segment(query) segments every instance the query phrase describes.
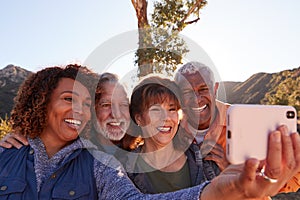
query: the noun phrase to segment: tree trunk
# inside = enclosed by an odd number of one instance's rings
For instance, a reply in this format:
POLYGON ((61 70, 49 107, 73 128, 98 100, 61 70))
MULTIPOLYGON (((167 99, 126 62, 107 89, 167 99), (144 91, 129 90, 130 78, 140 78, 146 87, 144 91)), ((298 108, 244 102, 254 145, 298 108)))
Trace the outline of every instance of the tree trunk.
POLYGON ((153 61, 148 58, 147 57, 147 51, 153 47, 151 40, 151 35, 149 35, 150 33, 149 24, 147 16, 147 7, 148 3, 147 0, 131 0, 133 6, 136 12, 137 20, 138 20, 139 36, 139 48, 136 55, 137 55, 137 60, 139 71, 138 75, 141 77, 145 76, 148 74, 153 72, 153 67, 152 65, 153 61), (145 38, 150 37, 147 39, 145 38))
POLYGON ((138 28, 141 29, 148 27, 149 27, 149 23, 147 17, 147 4, 148 6, 147 0, 131 0, 133 6, 136 12, 136 14, 138 21, 138 28))

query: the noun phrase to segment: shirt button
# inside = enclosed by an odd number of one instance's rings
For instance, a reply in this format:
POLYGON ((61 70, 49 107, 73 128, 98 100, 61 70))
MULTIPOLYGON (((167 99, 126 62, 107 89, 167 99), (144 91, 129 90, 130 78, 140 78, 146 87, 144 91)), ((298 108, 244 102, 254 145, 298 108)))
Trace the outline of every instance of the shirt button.
POLYGON ((4 185, 0 187, 0 190, 3 191, 7 190, 7 186, 5 185, 4 185))
POLYGON ((69 190, 69 195, 72 196, 76 195, 75 194, 75 191, 71 190, 70 192, 69 190))
POLYGON ((52 174, 51 177, 53 179, 57 178, 56 177, 56 174, 52 174))
POLYGON ((34 154, 34 150, 32 149, 30 149, 29 154, 32 154, 30 155, 34 154))

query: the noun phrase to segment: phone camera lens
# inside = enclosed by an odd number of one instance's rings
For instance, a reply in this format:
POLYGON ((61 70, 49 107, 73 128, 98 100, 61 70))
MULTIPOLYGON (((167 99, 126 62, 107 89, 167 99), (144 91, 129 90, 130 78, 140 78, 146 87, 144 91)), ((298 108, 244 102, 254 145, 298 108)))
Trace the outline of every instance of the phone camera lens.
POLYGON ((295 118, 295 112, 293 111, 287 111, 286 116, 288 119, 292 119, 295 118))
POLYGON ((231 139, 231 131, 229 129, 227 133, 227 138, 230 139, 231 139))

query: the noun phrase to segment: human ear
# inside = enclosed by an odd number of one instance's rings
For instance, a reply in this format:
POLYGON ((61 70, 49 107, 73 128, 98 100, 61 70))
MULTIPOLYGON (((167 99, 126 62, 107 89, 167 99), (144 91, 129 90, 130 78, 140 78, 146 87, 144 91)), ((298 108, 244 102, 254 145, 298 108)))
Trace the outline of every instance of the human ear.
POLYGON ((140 114, 136 114, 135 117, 135 121, 138 126, 140 126, 142 122, 140 114))
POLYGON ((216 96, 217 95, 217 91, 219 87, 219 82, 216 82, 214 86, 214 95, 216 96))

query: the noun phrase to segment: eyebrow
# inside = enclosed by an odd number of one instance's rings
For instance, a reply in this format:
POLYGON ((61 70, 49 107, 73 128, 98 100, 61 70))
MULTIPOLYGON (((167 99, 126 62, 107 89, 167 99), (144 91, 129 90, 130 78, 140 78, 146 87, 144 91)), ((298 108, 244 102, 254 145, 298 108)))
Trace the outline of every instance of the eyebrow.
POLYGON ((198 85, 201 87, 209 87, 209 85, 205 83, 198 85))
POLYGON ((97 102, 102 103, 111 103, 111 100, 110 99, 100 98, 101 99, 97 102))
MULTIPOLYGON (((79 93, 72 91, 66 90, 68 91, 64 91, 60 93, 63 94, 68 93, 72 94, 75 94, 76 96, 80 96, 79 93)), ((91 97, 89 97, 85 99, 90 100, 91 100, 91 97)))

